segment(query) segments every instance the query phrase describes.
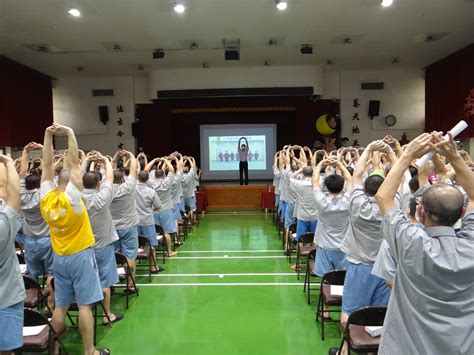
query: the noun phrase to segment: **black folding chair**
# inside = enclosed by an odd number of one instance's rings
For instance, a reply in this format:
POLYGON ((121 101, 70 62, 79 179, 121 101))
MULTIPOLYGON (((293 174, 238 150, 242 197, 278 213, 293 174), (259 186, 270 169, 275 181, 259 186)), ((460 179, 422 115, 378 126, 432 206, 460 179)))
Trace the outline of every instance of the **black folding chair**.
POLYGON ((139 248, 142 249, 138 251, 137 258, 138 262, 136 266, 138 270, 138 266, 146 266, 148 270, 149 282, 153 279, 151 277, 153 268, 155 270, 159 269, 153 257, 153 252, 149 240, 145 237, 141 235, 138 236, 139 248))
POLYGON ((350 315, 344 329, 343 335, 339 349, 339 354, 341 351, 345 341, 347 344, 347 351, 349 355, 352 351, 356 353, 377 353, 380 341, 380 337, 373 337, 365 331, 365 326, 383 326, 384 320, 386 314, 387 308, 386 306, 373 306, 371 307, 365 307, 357 310, 350 314, 350 315))
POLYGON ((306 292, 307 289, 307 301, 308 305, 309 305, 311 301, 310 296, 311 298, 310 294, 312 290, 317 290, 320 288, 311 288, 311 280, 314 278, 318 278, 318 276, 313 273, 315 262, 317 248, 308 253, 307 257, 306 270, 304 283, 304 287, 303 291, 306 292))
POLYGON ((158 258, 158 254, 162 253, 162 259, 163 263, 166 263, 167 247, 166 240, 163 229, 161 226, 155 224, 155 230, 157 234, 158 235, 162 237, 162 238, 158 240, 158 244, 155 248, 156 255, 158 258))
MULTIPOLYGON (((116 251, 115 256, 117 267, 123 268, 125 272, 124 277, 125 284, 117 284, 111 287, 111 289, 121 288, 125 288, 126 304, 126 310, 129 306, 129 294, 136 294, 136 296, 139 296, 138 288, 137 288, 135 280, 132 275, 130 266, 128 263, 127 258, 122 254, 116 251), (133 289, 131 292, 128 286, 128 280, 131 280, 132 285, 133 289)), ((120 277, 120 272, 119 275, 120 277)))
POLYGON ((58 341, 60 354, 67 354, 67 351, 60 338, 67 330, 65 323, 58 324, 54 324, 48 320, 45 316, 38 312, 30 309, 24 308, 24 327, 40 326, 45 325, 44 329, 39 332, 39 334, 27 336, 23 336, 23 346, 13 352, 16 354, 21 354, 24 352, 42 352, 48 350, 49 355, 54 353, 54 343, 58 341))
POLYGON ((341 312, 342 300, 342 296, 336 295, 331 294, 331 285, 338 286, 344 285, 346 270, 334 270, 322 275, 320 287, 320 292, 316 314, 316 321, 318 321, 320 316, 321 318, 322 330, 321 337, 324 341, 324 326, 325 322, 339 322, 338 320, 326 319, 324 317, 324 312, 341 312))
POLYGON ((46 306, 46 307, 51 314, 52 312, 48 305, 47 300, 50 294, 49 290, 43 290, 37 281, 31 277, 23 275, 23 279, 24 283, 26 296, 24 302, 24 307, 31 309, 37 309, 38 311, 42 311, 42 308, 46 306))
POLYGON ((301 271, 302 269, 302 258, 306 257, 311 251, 316 249, 316 247, 313 242, 314 238, 314 233, 312 232, 309 232, 302 234, 297 242, 297 250, 296 265, 297 277, 299 281, 301 271))

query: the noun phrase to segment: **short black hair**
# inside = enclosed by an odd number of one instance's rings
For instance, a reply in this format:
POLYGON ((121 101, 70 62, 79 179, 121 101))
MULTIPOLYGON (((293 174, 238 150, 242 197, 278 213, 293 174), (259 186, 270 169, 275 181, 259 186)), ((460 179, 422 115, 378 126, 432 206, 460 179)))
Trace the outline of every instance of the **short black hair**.
POLYGON ((453 226, 462 215, 464 204, 464 198, 461 192, 456 187, 442 183, 438 183, 428 188, 423 194, 422 203, 425 211, 433 221, 442 226, 453 226))
POLYGON ((40 188, 41 182, 41 174, 40 174, 36 172, 28 175, 25 179, 25 187, 27 190, 31 190, 40 188))
POLYGON ((165 173, 163 169, 156 169, 155 172, 155 177, 157 178, 161 178, 165 176, 165 173))
POLYGON ((418 170, 417 168, 413 166, 409 166, 409 170, 412 177, 416 176, 417 174, 418 176, 418 170))
POLYGON ((415 218, 416 213, 416 209, 417 205, 416 198, 412 197, 409 201, 409 213, 410 217, 415 218))
POLYGON ((383 176, 377 175, 371 175, 365 180, 364 185, 365 191, 370 197, 375 196, 378 190, 382 184, 384 180, 383 176))
POLYGON ((324 183, 327 188, 329 192, 336 194, 341 192, 343 190, 345 181, 343 177, 337 174, 331 174, 325 178, 324 183))
POLYGON ((414 175, 410 180, 408 184, 409 184, 409 186, 411 193, 414 193, 419 190, 420 186, 419 185, 419 180, 418 175, 414 175))
POLYGON ((100 174, 94 171, 90 171, 85 174, 84 174, 82 179, 84 188, 89 189, 95 189, 99 186, 100 180, 100 174))

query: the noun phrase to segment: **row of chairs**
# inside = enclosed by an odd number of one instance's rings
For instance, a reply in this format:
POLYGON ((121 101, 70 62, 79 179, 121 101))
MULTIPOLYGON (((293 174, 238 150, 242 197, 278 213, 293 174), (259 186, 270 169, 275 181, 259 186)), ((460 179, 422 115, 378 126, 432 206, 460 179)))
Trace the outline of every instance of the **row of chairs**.
MULTIPOLYGON (((22 348, 15 350, 15 354, 20 354, 24 352, 42 352, 47 351, 51 355, 55 350, 52 345, 58 341, 60 354, 68 354, 66 349, 60 338, 66 331, 66 324, 55 324, 42 313, 45 307, 48 312, 52 313, 47 302, 50 293, 45 287, 45 276, 41 285, 34 279, 25 275, 23 277, 26 293, 24 304, 24 327, 45 326, 38 334, 25 336, 23 340, 24 344, 22 348)), ((126 257, 120 253, 116 252, 115 257, 120 279, 119 283, 111 287, 113 294, 115 290, 124 288, 128 291, 127 279, 131 280, 133 286, 132 291, 120 293, 125 299, 125 308, 129 309, 131 295, 139 296, 139 291, 136 282, 131 273, 131 269, 126 257)), ((139 235, 139 251, 137 259, 137 267, 142 266, 148 269, 149 282, 151 282, 152 272, 157 266, 152 255, 152 250, 148 238, 139 235)), ((178 241, 180 237, 186 240, 193 227, 199 224, 198 214, 191 221, 188 210, 183 216, 178 233, 174 236, 178 241)), ((93 305, 94 327, 94 344, 96 344, 97 320, 104 317, 108 318, 108 327, 112 326, 102 301, 93 305)), ((77 325, 78 311, 78 304, 72 304, 67 314, 68 319, 73 326, 77 325)), ((156 256, 161 255, 164 264, 166 262, 167 250, 165 238, 160 239, 159 247, 156 251, 156 256)), ((16 243, 17 255, 20 264, 25 264, 23 249, 21 243, 16 243)), ((160 226, 156 226, 157 235, 164 235, 163 231, 160 226)), ((54 290, 54 277, 51 283, 54 290)))
MULTIPOLYGON (((339 319, 333 319, 324 317, 324 312, 336 313, 340 313, 342 308, 342 295, 331 293, 331 286, 343 286, 346 274, 346 270, 334 270, 325 274, 320 278, 313 273, 315 263, 317 255, 317 249, 313 242, 314 238, 314 233, 304 233, 297 242, 294 236, 296 229, 296 224, 289 227, 290 232, 285 244, 285 229, 283 221, 280 219, 277 208, 273 208, 272 219, 277 231, 290 264, 292 261, 292 254, 296 249, 296 270, 298 280, 304 264, 305 272, 303 290, 306 294, 307 304, 311 305, 311 291, 319 291, 316 313, 316 322, 321 322, 321 338, 324 342, 325 334, 325 324, 329 322, 334 322, 339 323, 339 319)), ((349 354, 352 352, 358 353, 377 352, 380 339, 379 337, 373 337, 366 332, 365 326, 382 326, 384 320, 387 307, 364 307, 350 314, 347 323, 341 324, 340 329, 342 335, 339 350, 340 353, 345 342, 347 345, 347 350, 349 354)))

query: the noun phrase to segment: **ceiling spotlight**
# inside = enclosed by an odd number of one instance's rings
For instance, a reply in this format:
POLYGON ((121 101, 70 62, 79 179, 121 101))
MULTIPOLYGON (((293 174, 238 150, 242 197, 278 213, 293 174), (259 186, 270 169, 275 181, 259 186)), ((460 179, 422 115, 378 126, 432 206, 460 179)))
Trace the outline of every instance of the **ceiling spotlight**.
POLYGON ((165 56, 165 52, 161 49, 156 49, 155 51, 154 49, 153 55, 153 59, 163 59, 165 56))
POLYGON ((328 65, 334 65, 334 61, 332 59, 328 59, 326 62, 326 65, 330 66, 328 65))
POLYGON ((285 10, 286 9, 288 4, 286 0, 276 0, 276 5, 277 9, 281 10, 285 10))
POLYGON ((312 46, 307 44, 303 44, 300 50, 301 54, 313 54, 313 48, 312 46))
POLYGON ((139 64, 137 68, 137 70, 141 71, 144 70, 144 66, 141 64, 139 64))
POLYGON ((81 72, 85 71, 85 68, 82 66, 77 66, 76 68, 77 72, 81 72))
POLYGON ((399 64, 400 63, 400 59, 396 57, 392 59, 392 64, 399 64))
POLYGON ((81 16, 81 14, 79 10, 75 8, 72 8, 68 10, 68 13, 72 16, 77 17, 81 16))
POLYGON ((202 68, 207 69, 209 69, 209 65, 207 63, 203 63, 202 66, 202 68))
POLYGON ((184 13, 186 8, 183 3, 177 2, 173 8, 175 12, 179 13, 180 14, 184 13))
POLYGON ((347 37, 343 39, 343 45, 348 45, 352 44, 352 39, 351 37, 347 37))
POLYGON ((271 63, 269 61, 265 61, 264 64, 265 67, 270 66, 271 66, 271 63))
POLYGON ((382 0, 381 2, 381 6, 383 7, 387 7, 392 5, 393 4, 393 0, 382 0))

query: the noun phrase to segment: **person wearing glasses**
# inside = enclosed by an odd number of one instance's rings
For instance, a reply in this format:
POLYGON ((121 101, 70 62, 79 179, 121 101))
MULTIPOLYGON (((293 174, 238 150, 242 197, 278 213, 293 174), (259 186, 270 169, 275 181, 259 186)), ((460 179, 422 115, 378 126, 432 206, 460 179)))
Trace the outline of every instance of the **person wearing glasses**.
POLYGON ((474 339, 472 335, 474 311, 473 287, 474 261, 474 174, 462 158, 451 135, 446 141, 440 132, 422 134, 409 143, 399 159, 393 166, 389 174, 376 194, 376 198, 383 217, 382 232, 397 265, 397 271, 383 328, 379 350, 379 354, 412 354, 419 353, 442 354, 474 354, 474 339), (403 174, 413 160, 419 158, 432 149, 446 158, 454 170, 456 182, 462 187, 468 198, 467 205, 462 192, 452 184, 440 183, 433 185, 426 189, 418 200, 417 215, 424 228, 413 226, 395 204, 395 195, 403 174), (463 216, 460 231, 456 233, 453 225, 463 216))

